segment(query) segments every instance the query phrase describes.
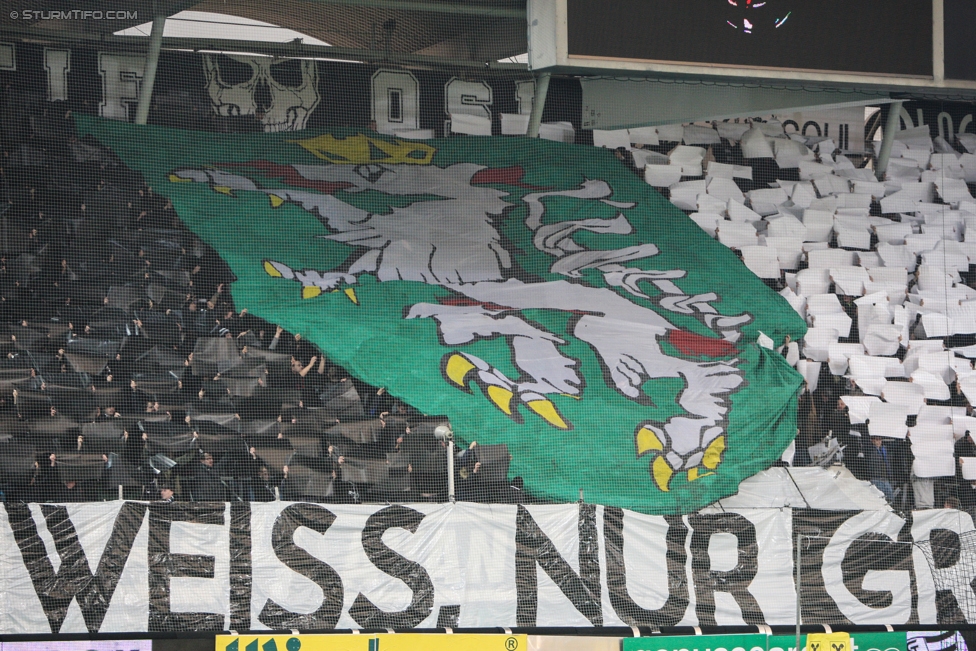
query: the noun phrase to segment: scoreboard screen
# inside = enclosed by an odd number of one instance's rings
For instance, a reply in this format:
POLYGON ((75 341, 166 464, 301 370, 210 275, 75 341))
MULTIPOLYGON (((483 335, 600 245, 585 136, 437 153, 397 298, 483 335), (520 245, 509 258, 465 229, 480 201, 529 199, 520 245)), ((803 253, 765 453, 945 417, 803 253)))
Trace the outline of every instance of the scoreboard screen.
MULTIPOLYGON (((914 77, 933 76, 933 0, 566 0, 567 55, 572 58, 679 63, 914 77)), ((965 1, 976 6, 976 0, 965 1)))
POLYGON ((899 92, 936 94, 949 89, 953 98, 976 97, 976 0, 527 0, 530 69, 579 75, 648 76, 789 82, 800 82, 806 88, 890 90, 899 92))
POLYGON ((945 68, 946 79, 955 79, 976 81, 976 0, 944 0, 945 68))

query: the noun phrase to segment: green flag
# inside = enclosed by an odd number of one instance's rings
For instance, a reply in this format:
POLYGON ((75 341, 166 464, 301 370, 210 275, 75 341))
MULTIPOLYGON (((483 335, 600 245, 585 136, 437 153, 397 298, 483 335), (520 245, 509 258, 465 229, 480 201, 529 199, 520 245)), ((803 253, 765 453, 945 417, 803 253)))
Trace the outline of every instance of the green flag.
POLYGON ((619 163, 609 151, 524 138, 455 138, 417 142, 357 131, 246 135, 210 134, 130 125, 81 116, 78 129, 110 147, 172 203, 185 225, 221 254, 237 277, 231 289, 236 306, 308 338, 351 373, 429 414, 447 414, 461 440, 507 444, 513 456, 510 469, 534 495, 561 501, 575 500, 583 489, 585 500, 652 513, 687 513, 735 492, 740 481, 776 461, 795 435, 796 395, 801 380, 780 355, 755 343, 761 331, 777 342, 804 335, 805 325, 789 305, 748 271, 732 252, 708 237, 691 220, 619 163))

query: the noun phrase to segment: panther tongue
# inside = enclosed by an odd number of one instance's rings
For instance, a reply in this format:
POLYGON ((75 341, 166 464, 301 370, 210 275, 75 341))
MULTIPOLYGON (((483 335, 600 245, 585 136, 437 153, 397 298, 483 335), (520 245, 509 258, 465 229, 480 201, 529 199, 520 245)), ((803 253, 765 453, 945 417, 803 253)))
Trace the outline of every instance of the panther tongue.
POLYGON ((667 341, 685 355, 694 356, 702 355, 713 357, 724 357, 736 354, 739 350, 728 340, 706 337, 692 332, 681 330, 668 330, 667 341))
POLYGON ((340 181, 336 182, 310 179, 303 176, 291 165, 283 165, 265 160, 252 160, 247 162, 235 163, 231 162, 218 164, 224 167, 247 167, 262 171, 269 176, 279 179, 292 186, 310 189, 326 194, 333 194, 341 190, 353 187, 351 183, 340 181))
POLYGON ((482 184, 507 184, 525 188, 538 190, 542 188, 528 184, 522 182, 525 172, 521 166, 518 165, 505 168, 486 168, 479 171, 474 174, 471 179, 471 184, 475 185, 482 184))

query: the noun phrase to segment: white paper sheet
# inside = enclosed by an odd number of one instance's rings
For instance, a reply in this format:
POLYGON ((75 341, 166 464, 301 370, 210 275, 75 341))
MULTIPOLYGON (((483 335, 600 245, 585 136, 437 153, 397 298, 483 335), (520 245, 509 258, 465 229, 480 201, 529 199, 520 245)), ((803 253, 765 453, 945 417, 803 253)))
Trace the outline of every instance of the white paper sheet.
POLYGON ((907 419, 909 412, 903 405, 884 402, 873 402, 869 404, 868 425, 869 435, 903 439, 908 435, 907 419))
POLYGON ((501 131, 502 135, 526 135, 530 116, 527 114, 513 114, 501 113, 501 131))
POLYGON ((539 137, 543 139, 567 143, 575 143, 575 130, 570 122, 561 122, 543 123, 540 126, 539 137))
POLYGON ((868 421, 872 404, 883 404, 879 397, 867 396, 856 396, 844 395, 840 399, 848 408, 848 414, 851 424, 862 424, 868 421))
POLYGON ((742 192, 732 179, 724 178, 712 178, 708 180, 707 189, 708 195, 725 202, 732 200, 740 203, 744 203, 744 196, 742 192))
POLYGON ((712 213, 692 213, 689 217, 701 228, 707 232, 711 237, 716 238, 716 226, 719 221, 723 221, 724 219, 721 215, 712 213))
POLYGON ((767 229, 766 245, 776 249, 781 269, 797 269, 802 254, 802 239, 798 237, 794 237, 772 236, 767 229))
POLYGON ((801 270, 795 275, 796 291, 799 295, 809 297, 824 294, 828 292, 830 283, 829 276, 829 268, 825 267, 819 268, 809 268, 801 270))
POLYGON ((660 125, 656 127, 657 133, 660 141, 671 142, 680 142, 683 140, 684 126, 680 124, 673 125, 660 125))
POLYGON ((810 251, 808 254, 808 263, 811 268, 833 268, 854 266, 854 252, 838 249, 827 249, 823 250, 810 251))
POLYGON ((716 122, 716 129, 720 137, 728 140, 732 142, 738 142, 744 133, 750 129, 749 123, 725 122, 716 122))
POLYGON ((756 212, 763 216, 775 214, 778 210, 779 205, 787 202, 789 198, 786 193, 782 188, 770 188, 766 189, 759 189, 753 190, 747 193, 751 207, 756 212))
POLYGON ((776 249, 763 246, 744 246, 740 248, 743 258, 743 263, 755 274, 761 278, 767 278, 776 279, 780 278, 780 268, 776 249))
POLYGON ((712 145, 721 143, 721 138, 715 129, 709 126, 693 125, 684 125, 683 142, 687 145, 712 145))
POLYGON ((461 134, 483 136, 491 136, 491 119, 486 116, 481 116, 462 113, 457 114, 451 114, 451 129, 452 133, 461 134))
POLYGON ((635 146, 640 146, 644 145, 655 146, 659 145, 659 139, 656 127, 638 127, 629 130, 630 143, 635 146))
POLYGON ((837 342, 839 336, 837 330, 830 328, 819 328, 813 327, 808 329, 804 337, 804 352, 807 358, 816 362, 827 362, 829 355, 829 349, 831 345, 837 342))
POLYGON ((809 208, 803 212, 803 222, 807 229, 806 241, 811 242, 828 242, 831 236, 833 227, 833 212, 809 208))
POLYGON ((752 210, 734 199, 730 199, 727 204, 727 213, 731 221, 746 222, 761 222, 762 216, 752 210))
POLYGON ((976 481, 976 457, 960 457, 959 459, 961 463, 962 471, 962 475, 965 480, 976 481))
POLYGON ((774 158, 774 154, 772 149, 767 140, 766 136, 755 123, 752 127, 740 136, 740 144, 744 159, 774 158))
POLYGON ((684 181, 673 184, 669 189, 671 203, 683 210, 697 211, 698 205, 698 196, 705 193, 707 183, 703 180, 693 180, 691 181, 684 181))
POLYGON ((674 165, 647 165, 644 169, 645 180, 650 186, 661 188, 669 187, 680 181, 682 175, 680 166, 674 165))
POLYGON ((921 386, 924 392, 924 396, 926 400, 932 400, 945 401, 951 399, 949 388, 945 383, 940 376, 925 370, 918 369, 911 374, 911 379, 912 383, 921 386))
POLYGON ((607 130, 593 129, 593 138, 594 146, 615 149, 622 146, 626 149, 630 149, 631 142, 629 131, 625 129, 617 130, 607 130))
POLYGON ((744 247, 757 245, 758 239, 755 228, 749 223, 725 221, 717 223, 716 230, 718 240, 727 247, 732 248, 740 249, 744 247))
POLYGON ((811 360, 803 359, 797 360, 796 370, 803 376, 809 391, 814 392, 818 389, 820 371, 822 364, 811 360))
POLYGON ((871 248, 870 243, 871 240, 869 232, 862 230, 856 230, 835 227, 835 231, 837 239, 837 246, 852 249, 867 250, 871 248))
POLYGON ((896 405, 905 410, 907 414, 917 415, 921 407, 924 403, 924 390, 922 387, 909 382, 895 381, 888 381, 885 386, 882 392, 882 398, 888 403, 896 405))
POLYGON ((807 228, 802 222, 792 215, 780 215, 767 218, 767 237, 787 238, 796 239, 801 245, 807 234, 807 228))

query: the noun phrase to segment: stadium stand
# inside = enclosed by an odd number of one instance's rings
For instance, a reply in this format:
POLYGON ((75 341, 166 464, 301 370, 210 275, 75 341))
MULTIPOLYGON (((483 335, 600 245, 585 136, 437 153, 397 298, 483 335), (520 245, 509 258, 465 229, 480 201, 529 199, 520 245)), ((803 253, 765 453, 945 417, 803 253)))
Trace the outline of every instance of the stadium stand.
MULTIPOLYGON (((216 253, 183 227, 169 203, 95 140, 76 137, 71 116, 62 107, 10 92, 6 98, 11 119, 4 127, 2 314, 4 338, 0 472, 4 500, 71 502, 110 499, 155 499, 168 487, 177 500, 444 501, 447 497, 445 444, 434 435, 444 418, 424 416, 377 387, 368 386, 326 360, 314 346, 272 324, 235 309, 226 287, 235 279, 216 253)), ((507 447, 472 445, 458 454, 456 471, 461 499, 502 502, 525 499, 509 483, 507 447)))
MULTIPOLYGON (((71 117, 59 104, 7 93, 10 121, 4 130, 3 298, 4 345, 2 474, 4 499, 60 502, 155 497, 166 487, 180 500, 434 501, 447 499, 444 442, 433 435, 446 419, 425 416, 383 391, 356 380, 307 342, 234 307, 226 287, 235 279, 216 253, 183 227, 169 204, 95 140, 76 136, 71 117)), ((802 342, 789 342, 779 350, 805 378, 795 450, 783 462, 795 466, 845 464, 857 478, 873 482, 898 509, 933 508, 956 498, 967 509, 976 504, 976 449, 971 401, 976 396, 973 256, 976 225, 976 156, 964 136, 951 144, 919 128, 898 133, 886 181, 878 181, 871 169, 842 155, 829 138, 789 136, 777 122, 678 126, 659 129, 667 139, 648 146, 646 130, 594 133, 594 143, 614 146, 620 162, 658 188, 704 230, 737 253, 746 266, 782 295, 811 326, 802 342)), ((525 501, 519 478, 508 479, 508 449, 474 444, 456 456, 455 476, 460 500, 525 501)))
POLYGON ((650 3, 645 0, 287 0, 282 4, 132 0, 123 11, 8 7, 0 17, 0 542, 0 648, 143 649, 121 636, 153 637, 152 649, 219 649, 443 648, 685 650, 690 647, 789 651, 807 648, 966 651, 962 634, 944 631, 976 621, 976 146, 971 34, 976 15, 954 0, 841 3, 650 3))
POLYGON ((885 181, 878 181, 867 157, 853 162, 829 138, 788 135, 777 121, 744 125, 684 126, 683 139, 619 152, 629 160, 648 160, 642 171, 647 182, 662 190, 703 229, 738 254, 747 266, 788 301, 810 326, 802 342, 790 342, 778 349, 806 380, 799 408, 797 442, 786 462, 795 466, 845 464, 857 478, 873 482, 898 509, 939 508, 957 499, 968 509, 973 508, 976 472, 972 465, 974 423, 971 403, 976 394, 972 358, 976 349, 976 320, 973 315, 976 208, 976 149, 966 133, 951 144, 923 127, 898 131, 885 181), (647 149, 659 156, 645 159, 647 149))

